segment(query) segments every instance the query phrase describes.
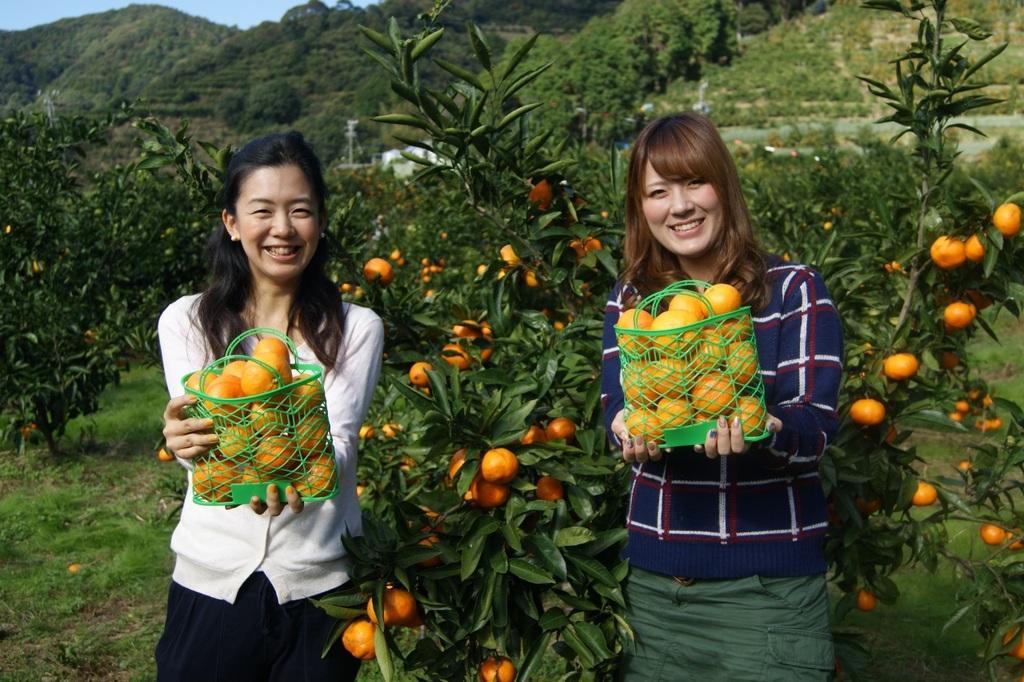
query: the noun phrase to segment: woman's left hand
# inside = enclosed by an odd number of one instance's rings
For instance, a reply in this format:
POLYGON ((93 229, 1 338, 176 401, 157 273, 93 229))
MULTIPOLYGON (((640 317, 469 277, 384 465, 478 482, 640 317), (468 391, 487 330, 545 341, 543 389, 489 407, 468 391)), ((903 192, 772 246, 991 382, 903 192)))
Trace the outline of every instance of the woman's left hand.
POLYGON ((289 485, 286 489, 287 504, 282 503, 278 490, 278 486, 270 484, 267 488, 266 496, 267 500, 265 503, 257 497, 253 496, 250 502, 250 507, 256 514, 262 514, 269 511, 271 516, 276 516, 280 515, 286 506, 294 513, 298 514, 303 510, 304 504, 300 496, 293 486, 289 485))
MULTIPOLYGON (((717 457, 744 453, 751 447, 752 443, 744 440, 742 424, 738 418, 734 418, 731 423, 722 415, 718 420, 716 427, 709 431, 703 446, 699 445, 693 447, 697 453, 703 452, 710 460, 717 457)), ((778 418, 770 415, 767 418, 766 427, 769 432, 778 432, 782 424, 778 418)))

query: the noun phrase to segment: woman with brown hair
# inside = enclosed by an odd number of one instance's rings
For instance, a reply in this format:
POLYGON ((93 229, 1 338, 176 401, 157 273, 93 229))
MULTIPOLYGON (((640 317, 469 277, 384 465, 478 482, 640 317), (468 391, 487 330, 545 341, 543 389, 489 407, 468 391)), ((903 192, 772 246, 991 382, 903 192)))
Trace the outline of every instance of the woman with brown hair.
POLYGON ((827 528, 826 506, 817 466, 839 423, 836 408, 842 372, 842 333, 837 311, 819 274, 810 268, 766 254, 757 245, 735 165, 713 124, 704 116, 685 113, 654 120, 643 130, 633 146, 627 181, 624 268, 605 311, 602 399, 608 436, 634 468, 627 514, 628 543, 625 551, 632 568, 627 584, 627 616, 636 633, 636 646, 623 657, 624 679, 826 680, 830 678, 834 659, 829 623, 822 540, 827 528), (684 278, 732 285, 751 309, 768 414, 764 427, 771 436, 755 443, 745 440, 741 420, 720 417, 701 445, 667 451, 627 429, 615 326, 622 311, 633 307, 644 297, 684 278))

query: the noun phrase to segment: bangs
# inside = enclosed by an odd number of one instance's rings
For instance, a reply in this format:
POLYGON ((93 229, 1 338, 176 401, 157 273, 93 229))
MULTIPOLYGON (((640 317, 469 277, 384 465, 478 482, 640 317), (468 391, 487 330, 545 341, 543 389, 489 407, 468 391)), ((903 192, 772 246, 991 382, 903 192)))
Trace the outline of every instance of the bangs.
POLYGON ((658 126, 647 139, 643 152, 647 161, 661 177, 674 181, 701 178, 710 181, 716 180, 717 176, 708 154, 702 152, 695 131, 688 131, 667 121, 665 125, 658 126))

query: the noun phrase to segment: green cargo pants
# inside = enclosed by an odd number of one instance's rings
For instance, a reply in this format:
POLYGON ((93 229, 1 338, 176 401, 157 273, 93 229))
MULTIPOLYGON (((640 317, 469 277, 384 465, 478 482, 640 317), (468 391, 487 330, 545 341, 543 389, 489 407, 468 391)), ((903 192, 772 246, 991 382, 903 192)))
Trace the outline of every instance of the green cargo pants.
POLYGON ((833 678, 835 657, 829 622, 826 583, 823 575, 791 578, 772 578, 760 576, 728 580, 683 581, 633 567, 626 585, 627 617, 636 634, 635 644, 626 647, 621 666, 621 680, 633 682, 680 682, 685 680, 734 682, 747 681, 824 682, 833 678))

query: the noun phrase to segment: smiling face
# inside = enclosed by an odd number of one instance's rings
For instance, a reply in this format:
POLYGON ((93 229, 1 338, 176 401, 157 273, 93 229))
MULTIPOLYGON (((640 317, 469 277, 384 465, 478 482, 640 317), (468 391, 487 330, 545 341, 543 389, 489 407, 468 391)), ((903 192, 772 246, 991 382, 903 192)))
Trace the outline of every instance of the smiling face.
POLYGON ((304 173, 297 165, 259 167, 251 172, 243 181, 232 213, 225 210, 221 215, 226 229, 233 239, 240 242, 248 260, 254 288, 281 288, 293 290, 297 287, 303 272, 313 257, 319 243, 324 225, 324 217, 318 214, 319 201, 304 173))
POLYGON ((715 265, 711 248, 716 242, 723 228, 724 214, 719 198, 713 186, 703 178, 667 178, 660 175, 649 162, 644 173, 641 203, 642 213, 653 238, 670 253, 675 255, 685 270, 693 276, 700 277, 715 265))

